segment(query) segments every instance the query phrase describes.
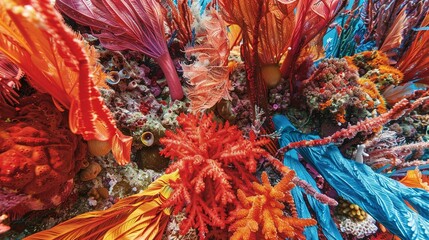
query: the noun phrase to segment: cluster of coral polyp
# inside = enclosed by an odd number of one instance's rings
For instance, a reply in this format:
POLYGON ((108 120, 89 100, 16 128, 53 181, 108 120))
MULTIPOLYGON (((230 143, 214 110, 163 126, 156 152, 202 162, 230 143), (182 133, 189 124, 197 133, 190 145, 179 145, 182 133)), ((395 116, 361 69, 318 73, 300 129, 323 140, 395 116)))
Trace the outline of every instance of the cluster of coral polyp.
POLYGON ((0 188, 9 195, 27 195, 26 200, 12 209, 0 209, 14 212, 23 213, 32 210, 39 210, 57 206, 67 198, 73 187, 73 178, 79 169, 86 154, 86 147, 79 136, 73 134, 64 122, 61 113, 55 107, 49 98, 39 95, 22 100, 20 104, 25 104, 14 111, 10 111, 9 116, 1 116, 0 127, 0 188))
POLYGON ((313 110, 318 111, 342 124, 349 122, 354 122, 385 112, 385 104, 374 83, 360 78, 355 66, 350 66, 345 59, 328 59, 321 62, 318 67, 309 79, 304 82, 304 94, 307 100, 307 105, 313 110))

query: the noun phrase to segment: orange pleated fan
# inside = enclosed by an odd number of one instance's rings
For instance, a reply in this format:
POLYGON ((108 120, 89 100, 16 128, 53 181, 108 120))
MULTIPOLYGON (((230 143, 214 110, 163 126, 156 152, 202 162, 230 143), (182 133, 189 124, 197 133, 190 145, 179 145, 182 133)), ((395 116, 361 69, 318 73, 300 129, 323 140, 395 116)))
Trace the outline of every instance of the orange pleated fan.
POLYGON ((173 190, 169 185, 171 181, 176 181, 179 177, 178 171, 162 176, 154 182, 145 190, 141 193, 122 199, 110 208, 106 210, 90 212, 77 216, 50 229, 29 236, 24 240, 52 240, 56 239, 69 240, 100 239, 106 240, 123 239, 157 240, 161 239, 166 226, 167 226, 171 212, 169 208, 163 208, 162 205, 170 196, 173 190))
POLYGON ((65 25, 61 16, 53 7, 48 0, 5 0, 0 2, 0 51, 10 60, 26 73, 29 83, 40 92, 50 94, 59 109, 69 109, 69 120, 70 128, 75 134, 80 134, 87 140, 109 141, 112 145, 112 151, 118 163, 125 164, 129 162, 132 138, 124 135, 117 129, 108 109, 104 104, 96 87, 104 86, 104 74, 96 63, 97 59, 96 51, 87 45, 69 28, 65 25))

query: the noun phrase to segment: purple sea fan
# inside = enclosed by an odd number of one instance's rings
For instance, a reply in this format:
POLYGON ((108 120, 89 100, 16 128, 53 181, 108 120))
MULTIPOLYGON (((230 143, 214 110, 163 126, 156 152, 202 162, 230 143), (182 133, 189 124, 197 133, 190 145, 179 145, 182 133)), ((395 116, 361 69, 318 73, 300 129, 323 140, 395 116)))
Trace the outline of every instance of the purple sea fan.
POLYGON ((90 26, 93 30, 98 32, 96 35, 100 40, 103 46, 111 50, 123 50, 128 49, 141 52, 153 58, 158 62, 166 77, 172 99, 174 100, 183 98, 183 92, 180 81, 171 58, 169 55, 165 38, 164 23, 164 16, 162 6, 155 0, 56 0, 56 7, 65 14, 73 19, 80 24, 90 26))

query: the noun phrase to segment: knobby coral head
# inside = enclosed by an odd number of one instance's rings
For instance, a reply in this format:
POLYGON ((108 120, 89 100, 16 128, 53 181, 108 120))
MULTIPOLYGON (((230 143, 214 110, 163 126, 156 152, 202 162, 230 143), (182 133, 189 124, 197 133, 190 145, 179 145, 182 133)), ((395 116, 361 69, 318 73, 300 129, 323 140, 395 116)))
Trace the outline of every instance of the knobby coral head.
POLYGON ((86 146, 83 142, 81 137, 72 133, 64 123, 63 114, 56 109, 48 95, 35 95, 22 99, 19 109, 13 117, 14 121, 7 121, 3 118, 0 122, 0 186, 3 190, 2 196, 8 191, 7 195, 26 195, 27 197, 22 203, 15 206, 7 206, 7 201, 0 203, 0 210, 20 215, 32 210, 41 210, 56 206, 67 199, 73 187, 73 178, 80 168, 86 153, 86 146))

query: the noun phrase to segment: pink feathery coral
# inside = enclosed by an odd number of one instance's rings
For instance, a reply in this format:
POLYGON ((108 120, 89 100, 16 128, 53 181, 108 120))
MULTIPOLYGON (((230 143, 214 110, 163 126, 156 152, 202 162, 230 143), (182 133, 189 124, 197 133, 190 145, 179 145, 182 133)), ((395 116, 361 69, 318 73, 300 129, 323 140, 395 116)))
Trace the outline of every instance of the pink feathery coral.
POLYGON ((229 78, 230 71, 228 67, 229 47, 227 39, 227 31, 225 23, 219 13, 212 9, 206 17, 202 18, 201 25, 204 26, 203 31, 196 33, 203 36, 202 44, 192 47, 186 48, 186 54, 196 56, 196 61, 189 65, 183 64, 184 77, 188 78, 191 86, 188 90, 188 96, 191 101, 191 110, 194 112, 204 111, 212 107, 222 99, 232 100, 229 92, 232 88, 231 82, 229 78))
POLYGON ((123 50, 128 49, 141 52, 157 60, 166 77, 172 100, 183 99, 183 90, 173 62, 169 54, 165 38, 163 10, 161 5, 155 0, 125 0, 121 1, 107 0, 93 0, 89 1, 81 0, 58 0, 56 3, 57 8, 80 24, 89 26, 96 31, 101 31, 96 35, 100 40, 102 45, 107 48, 113 50, 123 50))

